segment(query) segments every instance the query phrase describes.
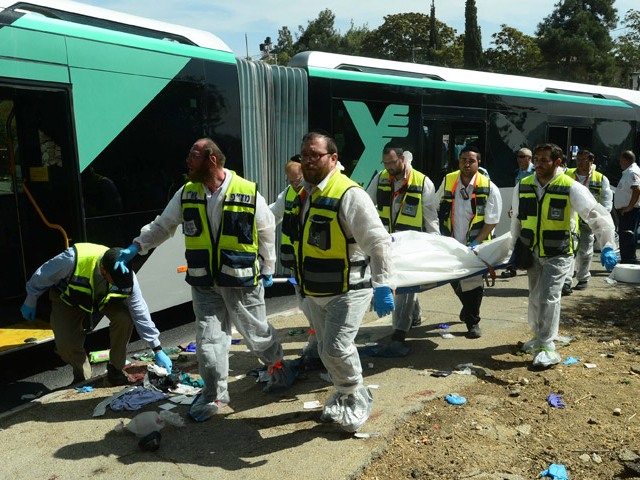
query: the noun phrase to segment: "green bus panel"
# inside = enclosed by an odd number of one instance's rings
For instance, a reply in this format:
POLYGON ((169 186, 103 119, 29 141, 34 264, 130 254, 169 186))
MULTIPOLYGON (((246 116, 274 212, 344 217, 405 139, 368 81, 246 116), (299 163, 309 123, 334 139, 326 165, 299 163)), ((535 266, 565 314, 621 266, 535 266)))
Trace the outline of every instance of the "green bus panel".
POLYGON ((45 62, 51 64, 66 64, 66 50, 64 37, 56 35, 11 27, 0 28, 0 56, 4 57, 45 62))
POLYGON ((0 58, 0 77, 12 78, 38 81, 63 83, 68 84, 70 81, 67 67, 58 65, 3 59, 0 58))

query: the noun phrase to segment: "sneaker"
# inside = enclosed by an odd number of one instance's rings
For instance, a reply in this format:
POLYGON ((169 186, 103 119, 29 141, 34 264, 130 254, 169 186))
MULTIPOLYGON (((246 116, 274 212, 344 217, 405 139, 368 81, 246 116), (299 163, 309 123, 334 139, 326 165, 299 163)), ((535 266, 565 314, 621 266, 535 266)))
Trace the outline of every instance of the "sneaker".
POLYGON ((586 281, 579 281, 575 287, 572 288, 575 290, 584 290, 586 289, 588 285, 588 281, 584 280, 586 281))
POLYGON ((343 415, 339 423, 343 430, 352 433, 357 431, 366 421, 369 417, 372 409, 373 402, 373 398, 369 389, 363 386, 352 394, 347 395, 343 402, 343 415))
POLYGON ((107 366, 107 379, 109 383, 113 386, 118 386, 129 385, 131 382, 129 378, 123 371, 116 368, 110 363, 107 366))
POLYGON ((570 284, 563 284, 562 290, 561 293, 562 296, 566 296, 570 295, 573 291, 573 290, 570 284))
POLYGON ((545 348, 539 348, 535 353, 533 361, 533 367, 549 367, 557 364, 561 362, 561 356, 555 351, 550 350, 545 348))
POLYGON ((269 378, 266 385, 263 389, 263 392, 268 393, 272 393, 289 389, 294 383, 298 373, 296 368, 287 360, 282 360, 268 367, 269 378))
POLYGON ((480 338, 482 335, 481 328, 480 330, 479 324, 475 324, 475 325, 468 326, 467 338, 480 338))
POLYGON ((189 416, 196 422, 204 422, 216 414, 227 405, 227 404, 218 400, 211 402, 207 402, 204 396, 199 392, 194 399, 188 411, 189 416))

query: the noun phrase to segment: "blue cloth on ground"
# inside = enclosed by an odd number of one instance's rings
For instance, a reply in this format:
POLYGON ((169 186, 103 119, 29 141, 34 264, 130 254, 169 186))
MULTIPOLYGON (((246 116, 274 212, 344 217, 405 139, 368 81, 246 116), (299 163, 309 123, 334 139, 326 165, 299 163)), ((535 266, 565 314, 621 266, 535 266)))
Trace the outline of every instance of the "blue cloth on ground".
POLYGON ((164 393, 148 389, 139 385, 133 390, 115 399, 111 402, 110 407, 113 411, 120 411, 124 410, 133 411, 138 410, 144 406, 166 398, 168 396, 164 393))
POLYGON ((574 357, 568 357, 563 363, 563 364, 568 365, 572 364, 577 363, 580 361, 578 358, 574 357))

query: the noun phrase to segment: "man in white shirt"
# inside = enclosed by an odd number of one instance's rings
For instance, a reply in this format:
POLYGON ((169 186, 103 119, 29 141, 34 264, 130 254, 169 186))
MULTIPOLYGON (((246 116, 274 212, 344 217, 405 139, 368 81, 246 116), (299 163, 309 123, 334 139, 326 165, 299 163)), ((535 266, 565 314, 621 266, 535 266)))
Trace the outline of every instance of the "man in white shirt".
POLYGON ((614 205, 618 214, 618 230, 620 247, 621 263, 637 264, 636 249, 636 234, 640 211, 640 169, 636 163, 636 159, 635 154, 631 151, 623 151, 619 160, 622 171, 622 176, 615 190, 614 205))
MULTIPOLYGON (((480 151, 475 147, 471 146, 463 148, 459 157, 459 170, 448 174, 442 182, 436 195, 440 202, 439 214, 441 234, 454 237, 457 241, 472 248, 490 239, 491 233, 499 221, 502 208, 501 195, 496 185, 478 171, 481 158, 480 151)), ((463 306, 459 318, 468 326, 467 338, 478 338, 482 335, 479 324, 480 320, 480 310, 483 294, 483 276, 477 276, 451 283, 463 306)))

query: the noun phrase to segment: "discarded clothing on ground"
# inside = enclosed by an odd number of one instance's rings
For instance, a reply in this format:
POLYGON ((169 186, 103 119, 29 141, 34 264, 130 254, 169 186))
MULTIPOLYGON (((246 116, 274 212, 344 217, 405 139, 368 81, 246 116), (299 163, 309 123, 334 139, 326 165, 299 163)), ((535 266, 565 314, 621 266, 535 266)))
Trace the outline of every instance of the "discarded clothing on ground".
POLYGON ((453 238, 423 232, 407 231, 393 233, 391 256, 395 272, 396 286, 401 289, 395 293, 405 293, 430 289, 450 282, 486 273, 488 268, 485 262, 493 267, 505 265, 509 259, 509 251, 511 240, 511 234, 507 233, 475 247, 473 251, 453 238))
POLYGON ((369 345, 362 347, 358 347, 358 351, 360 355, 372 357, 395 358, 407 356, 411 350, 404 342, 394 341, 389 344, 369 345))
POLYGON ((120 411, 125 410, 134 411, 139 409, 148 404, 153 403, 159 400, 166 399, 167 395, 161 392, 155 391, 139 386, 138 387, 111 401, 110 408, 114 411, 120 411))

